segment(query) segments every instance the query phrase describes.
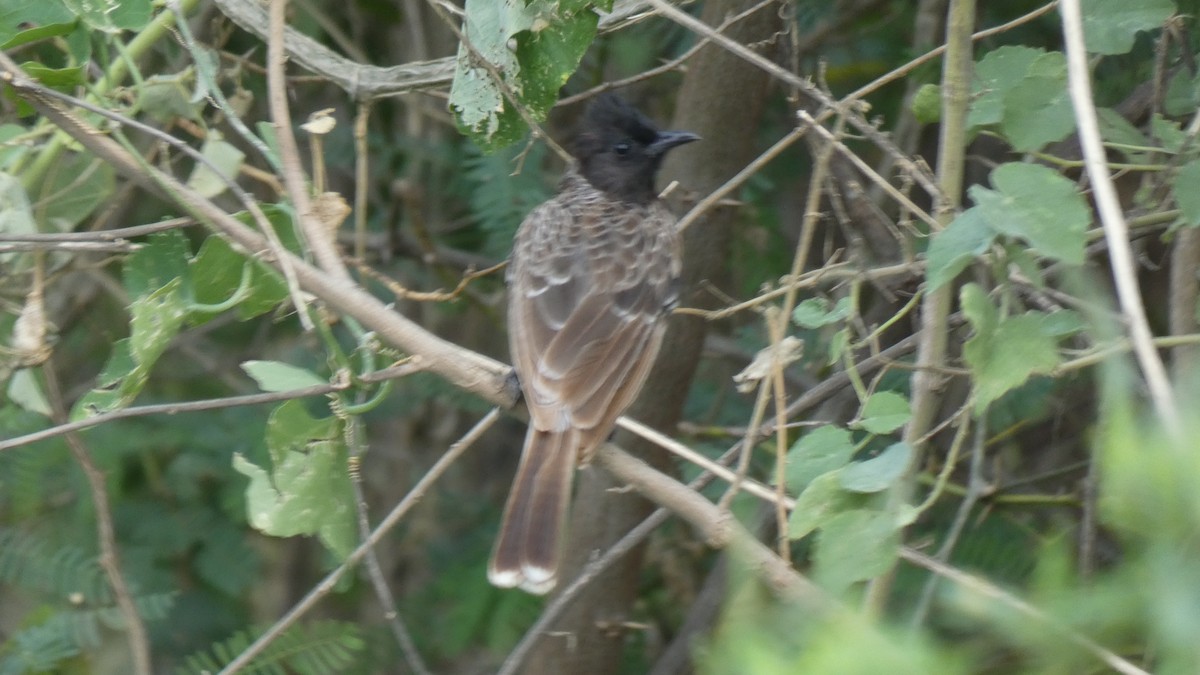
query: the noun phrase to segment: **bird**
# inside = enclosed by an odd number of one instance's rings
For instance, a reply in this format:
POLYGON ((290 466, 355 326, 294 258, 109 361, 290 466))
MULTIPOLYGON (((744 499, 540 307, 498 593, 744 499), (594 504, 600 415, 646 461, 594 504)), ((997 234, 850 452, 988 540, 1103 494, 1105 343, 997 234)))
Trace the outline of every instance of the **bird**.
POLYGON ((680 288, 681 246, 674 215, 659 198, 653 182, 667 152, 700 137, 686 131, 663 131, 622 97, 605 92, 588 106, 572 143, 573 162, 560 181, 556 195, 533 210, 519 226, 506 274, 509 296, 507 318, 511 357, 530 419, 516 474, 487 571, 492 585, 543 595, 554 588, 559 572, 574 470, 585 464, 608 437, 618 418, 640 392, 663 341, 666 315, 677 304, 680 288))

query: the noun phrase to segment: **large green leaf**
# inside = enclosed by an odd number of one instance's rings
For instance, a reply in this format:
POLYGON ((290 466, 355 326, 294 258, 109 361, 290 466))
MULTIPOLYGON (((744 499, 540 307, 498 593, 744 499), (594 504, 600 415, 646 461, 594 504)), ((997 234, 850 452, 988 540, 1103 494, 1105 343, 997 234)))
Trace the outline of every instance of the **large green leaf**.
MULTIPOLYGON (((239 318, 245 320, 272 310, 287 297, 286 284, 281 275, 261 261, 234 250, 227 241, 216 235, 210 235, 204 242, 191 264, 191 274, 196 302, 209 305, 224 303, 237 293, 243 283, 244 275, 249 273, 249 287, 236 305, 235 310, 239 318)), ((191 319, 198 323, 211 319, 217 314, 197 312, 191 319)))
POLYGON ((1042 49, 1020 46, 1004 46, 987 53, 975 64, 975 79, 970 110, 968 114, 968 124, 972 127, 1000 124, 1004 117, 1004 98, 1007 93, 1019 86, 1026 76, 1032 63, 1047 52, 1042 49))
POLYGON ((839 322, 849 316, 852 309, 850 297, 841 297, 831 309, 828 300, 818 297, 807 299, 797 305, 793 313, 793 322, 802 327, 812 329, 839 322))
POLYGON ((889 390, 872 394, 864 404, 858 423, 859 427, 873 434, 887 434, 898 429, 908 422, 910 415, 909 401, 901 394, 889 390))
POLYGON ((37 229, 32 210, 27 194, 19 179, 7 173, 0 172, 0 234, 14 235, 35 233, 37 229))
POLYGON ((880 492, 888 488, 903 475, 913 456, 912 447, 902 441, 891 445, 878 455, 866 460, 852 463, 841 471, 839 477, 841 487, 849 491, 868 494, 880 492))
POLYGON ((241 364, 243 370, 255 380, 263 391, 272 392, 289 391, 328 383, 311 371, 294 365, 276 361, 249 360, 241 364))
POLYGON ((1137 33, 1158 28, 1175 12, 1175 4, 1170 0, 1082 0, 1081 5, 1086 45, 1089 52, 1109 55, 1127 53, 1132 49, 1137 33))
POLYGON ((973 185, 969 192, 989 226, 995 231, 1022 239, 1042 254, 1076 266, 1084 261, 1087 227, 1091 220, 1091 212, 1071 181, 1049 168, 1040 165, 1023 163, 1007 163, 995 168, 990 177, 995 190, 973 185))
POLYGON ((248 520, 256 529, 273 536, 317 535, 325 546, 339 558, 345 558, 354 547, 356 540, 353 491, 348 472, 340 422, 334 417, 316 418, 309 415, 300 401, 287 401, 271 414, 266 437, 273 464, 269 470, 252 463, 240 454, 234 454, 233 467, 251 479, 246 492, 248 520))
POLYGON ((1001 318, 984 291, 978 285, 968 284, 962 288, 960 299, 962 308, 975 333, 964 345, 963 354, 975 380, 976 410, 982 412, 991 403, 1008 391, 1022 384, 1033 374, 1050 372, 1061 362, 1057 347, 1057 338, 1060 334, 1060 320, 1052 314, 1032 311, 1013 317, 1001 318))
POLYGON ((492 0, 467 0, 464 33, 475 54, 464 44, 459 47, 456 71, 451 88, 450 105, 460 129, 486 150, 493 151, 516 142, 527 132, 526 125, 480 58, 491 64, 534 119, 542 122, 557 99, 557 92, 575 70, 595 35, 598 17, 593 7, 611 8, 611 2, 600 4, 546 0, 496 2, 492 0))
POLYGON ((854 445, 849 431, 832 425, 825 425, 812 430, 802 436, 788 452, 785 479, 788 490, 793 493, 801 492, 817 477, 845 466, 854 452, 854 445))
POLYGON ((124 269, 124 284, 132 299, 130 306, 130 337, 116 342, 109 359, 97 380, 95 387, 78 401, 73 412, 73 418, 87 417, 127 406, 136 398, 148 379, 151 369, 183 325, 191 302, 191 292, 187 243, 182 234, 173 230, 149 236, 146 244, 127 259, 124 269))
POLYGON ((896 518, 887 512, 859 509, 842 512, 831 517, 823 524, 818 536, 814 559, 814 576, 817 581, 833 592, 839 592, 852 583, 873 578, 888 571, 897 559, 899 548, 899 536, 896 518))
POLYGON ((943 230, 934 235, 927 252, 927 278, 928 290, 932 291, 952 280, 976 258, 986 252, 995 239, 996 233, 989 225, 980 208, 974 207, 960 214, 943 230))
POLYGON ((0 48, 10 49, 32 41, 63 35, 70 32, 75 22, 75 16, 64 4, 61 0, 4 0, 0 5, 0 48))
POLYGON ((151 0, 64 0, 66 6, 93 30, 109 33, 116 33, 122 30, 139 30, 149 22, 151 15, 151 0))
POLYGON ((1075 129, 1075 119, 1066 84, 1067 80, 1065 56, 1059 52, 1049 52, 1038 57, 1030 64, 1028 72, 1019 85, 1006 92, 1004 99, 1004 117, 1000 125, 1000 130, 1017 151, 1035 151, 1047 144, 1058 141, 1068 136, 1075 129))
POLYGON ((178 229, 152 234, 143 246, 126 260, 123 272, 123 284, 132 298, 148 294, 164 286, 173 279, 181 279, 182 289, 191 295, 191 277, 189 269, 190 248, 186 238, 178 229))
POLYGON ((967 117, 970 128, 993 126, 1019 151, 1031 151, 1066 137, 1074 128, 1074 118, 1066 87, 1065 56, 1061 53, 1020 46, 1005 46, 988 53, 977 62, 971 107, 967 117))
POLYGON ((186 184, 203 196, 210 198, 221 194, 227 190, 229 183, 235 181, 244 159, 244 153, 235 146, 226 141, 217 132, 210 132, 201 149, 201 154, 216 170, 215 172, 208 164, 196 163, 186 184))
POLYGON ((813 480, 797 499, 788 520, 788 536, 792 539, 800 539, 819 528, 831 517, 844 511, 862 506, 862 496, 842 490, 839 479, 839 472, 835 470, 819 476, 813 480))
POLYGON ((78 153, 63 153, 53 163, 40 185, 33 189, 30 196, 34 201, 34 211, 39 221, 58 231, 70 231, 100 206, 107 203, 115 191, 116 183, 114 170, 109 164, 90 155, 78 153))

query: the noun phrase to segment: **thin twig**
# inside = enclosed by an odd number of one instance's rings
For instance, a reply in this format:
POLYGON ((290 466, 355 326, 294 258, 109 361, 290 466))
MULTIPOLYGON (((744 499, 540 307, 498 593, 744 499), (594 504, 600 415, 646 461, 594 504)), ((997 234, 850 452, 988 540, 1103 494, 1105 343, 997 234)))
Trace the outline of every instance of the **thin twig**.
POLYGON ((370 181, 370 162, 368 132, 372 103, 367 100, 358 102, 353 131, 355 148, 354 241, 354 255, 360 261, 366 259, 367 221, 369 209, 368 200, 371 188, 370 181))
POLYGON ((18 234, 0 233, 0 242, 29 243, 88 242, 118 242, 131 238, 199 224, 195 219, 188 217, 180 217, 149 224, 106 230, 96 230, 80 232, 46 233, 22 233, 18 234))
MULTIPOLYGON (((160 414, 170 415, 268 403, 329 394, 347 389, 351 383, 347 381, 308 387, 281 392, 274 392, 183 402, 129 407, 101 414, 88 418, 60 424, 50 428, 7 439, 0 439, 0 451, 12 449, 117 420, 160 414)), ((426 369, 427 361, 412 359, 399 366, 381 370, 359 378, 364 382, 377 382, 402 377, 426 369)))
MULTIPOLYGON (((138 612, 128 585, 122 575, 105 475, 93 462, 90 453, 77 433, 68 433, 66 440, 73 457, 82 469, 88 482, 96 519, 97 534, 100 551, 98 562, 104 571, 125 626, 131 658, 135 672, 139 675, 152 675, 150 646, 145 626, 138 612)), ((47 393, 55 421, 62 424, 68 417, 57 375, 51 358, 43 366, 47 393)))
POLYGON ((308 185, 305 179, 299 151, 293 130, 287 96, 287 85, 284 73, 286 57, 284 34, 287 0, 269 0, 269 33, 267 42, 268 102, 271 118, 275 128, 281 164, 280 168, 289 197, 294 207, 299 231, 303 232, 308 247, 321 269, 338 281, 348 281, 350 276, 336 249, 336 236, 315 217, 308 185))
POLYGON ((48 250, 64 252, 71 252, 88 253, 92 252, 115 253, 129 253, 142 249, 142 244, 118 241, 111 242, 34 242, 0 243, 0 253, 48 250))
MULTIPOLYGON (((693 464, 714 476, 731 484, 739 480, 738 474, 718 461, 712 460, 674 439, 630 417, 622 417, 617 420, 617 425, 668 451, 684 460, 693 464)), ((774 489, 751 479, 742 478, 741 489, 773 505, 778 504, 789 510, 794 507, 794 500, 785 497, 781 499, 774 489)), ((738 443, 726 453, 734 454, 742 445, 738 443)))
POLYGON ((1149 327, 1138 283, 1136 266, 1128 238, 1129 232, 1116 190, 1106 164, 1107 156, 1102 143, 1092 92, 1079 0, 1061 0, 1060 6, 1067 59, 1068 87, 1075 114, 1082 149, 1089 179, 1108 245, 1112 272, 1120 305, 1125 316, 1134 350, 1158 414, 1169 432, 1178 438, 1182 433, 1182 421, 1164 365, 1153 345, 1153 335, 1149 327))
POLYGON ((221 670, 219 675, 232 675, 244 668, 268 646, 336 587, 338 581, 358 563, 407 513, 450 466, 500 418, 500 408, 493 408, 461 438, 451 446, 357 548, 341 564, 322 579, 308 594, 241 653, 221 670))
MULTIPOLYGON (((399 612, 397 604, 384 575, 375 548, 370 546, 365 557, 365 566, 372 586, 380 603, 385 619, 392 631, 410 670, 418 675, 431 675, 429 670, 416 647, 405 621, 399 612)), ((347 440, 350 445, 349 451, 351 462, 349 471, 355 498, 360 540, 366 541, 370 536, 371 530, 368 511, 359 462, 366 449, 363 437, 362 421, 357 417, 352 416, 347 419, 347 440)))

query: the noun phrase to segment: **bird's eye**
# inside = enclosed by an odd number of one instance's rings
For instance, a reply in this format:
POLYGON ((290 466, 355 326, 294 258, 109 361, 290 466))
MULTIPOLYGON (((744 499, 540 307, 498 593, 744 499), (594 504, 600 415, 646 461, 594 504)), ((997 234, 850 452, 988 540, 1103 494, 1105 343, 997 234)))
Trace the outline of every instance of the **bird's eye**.
POLYGON ((629 143, 622 142, 616 144, 613 148, 616 153, 621 156, 627 155, 630 151, 631 147, 629 143))

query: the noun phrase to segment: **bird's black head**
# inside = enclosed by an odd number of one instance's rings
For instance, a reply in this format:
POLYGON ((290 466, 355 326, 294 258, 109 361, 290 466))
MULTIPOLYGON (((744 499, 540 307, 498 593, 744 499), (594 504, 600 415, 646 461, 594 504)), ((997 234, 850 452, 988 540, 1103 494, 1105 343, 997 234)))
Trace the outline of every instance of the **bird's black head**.
POLYGON ((614 94, 602 94, 589 106, 573 146, 581 173, 594 187, 620 199, 645 204, 655 198, 654 180, 663 158, 670 149, 700 138, 688 132, 659 131, 652 122, 627 102, 614 94))

